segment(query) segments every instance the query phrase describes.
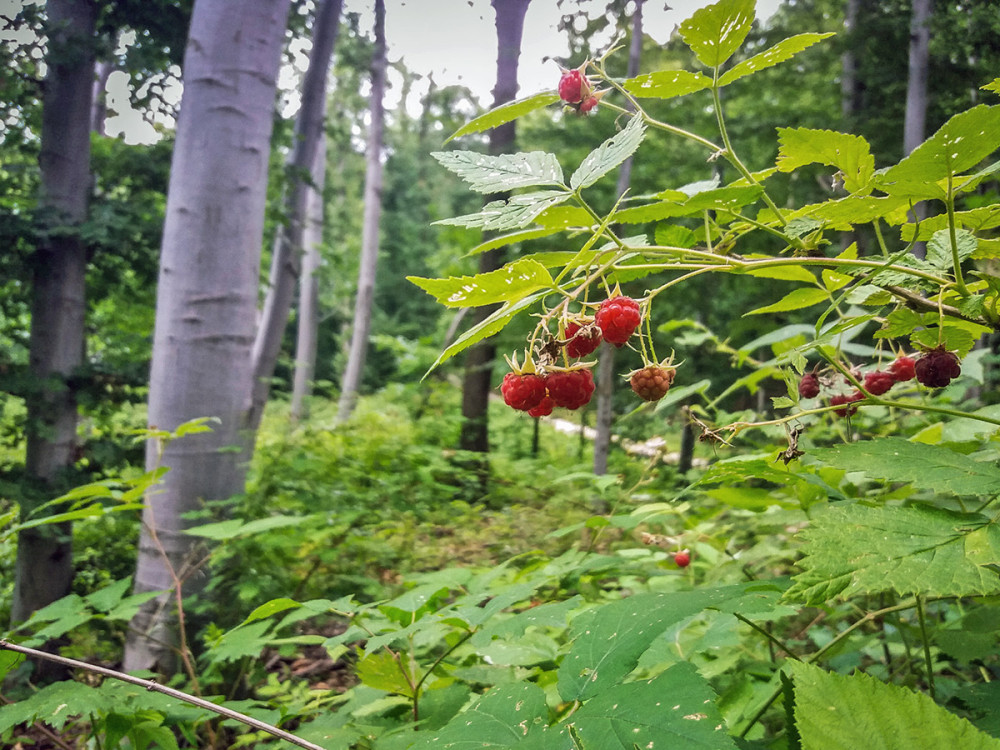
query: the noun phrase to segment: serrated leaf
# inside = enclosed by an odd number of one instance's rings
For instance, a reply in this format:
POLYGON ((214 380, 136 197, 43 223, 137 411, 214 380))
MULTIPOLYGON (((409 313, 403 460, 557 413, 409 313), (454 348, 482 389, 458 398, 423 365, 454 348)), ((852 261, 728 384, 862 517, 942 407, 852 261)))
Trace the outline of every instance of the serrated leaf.
POLYGON ((621 223, 642 223, 670 218, 687 216, 709 210, 737 211, 744 206, 754 203, 763 192, 760 186, 730 185, 722 188, 706 190, 695 194, 683 201, 679 201, 673 198, 658 203, 621 210, 615 214, 614 221, 621 223))
POLYGON ((623 82, 623 87, 637 98, 652 98, 667 99, 688 94, 711 87, 713 81, 701 73, 682 70, 666 70, 641 75, 623 82))
POLYGON ((558 102, 560 98, 557 92, 547 91, 502 105, 472 120, 461 127, 446 139, 445 143, 462 136, 485 131, 514 120, 531 112, 558 102))
POLYGON ((255 608, 247 617, 242 624, 247 624, 254 621, 267 618, 284 611, 291 609, 299 609, 302 605, 298 602, 289 598, 277 598, 269 601, 255 608))
POLYGON ((579 167, 571 176, 570 187, 577 190, 591 186, 603 176, 623 162, 637 150, 645 134, 645 125, 640 117, 634 116, 629 121, 625 128, 604 142, 584 158, 579 167))
POLYGON ((753 315, 789 311, 801 309, 825 302, 829 302, 829 295, 825 290, 816 288, 800 288, 790 292, 778 302, 749 311, 744 315, 753 315))
POLYGON ((983 90, 990 91, 996 93, 1000 93, 1000 76, 989 83, 979 87, 983 90))
MULTIPOLYGON (((968 210, 955 212, 954 217, 957 226, 975 232, 1000 227, 1000 203, 968 210)), ((937 232, 948 228, 948 214, 940 214, 924 219, 918 224, 905 224, 901 229, 901 235, 904 241, 909 242, 914 240, 927 241, 937 232)))
POLYGON ((750 30, 755 16, 755 0, 719 0, 721 1, 700 9, 680 25, 680 35, 704 66, 714 68, 723 64, 739 49, 750 30))
POLYGON ((802 662, 789 662, 794 677, 795 715, 803 750, 913 750, 917 748, 960 748, 964 750, 1000 750, 1000 741, 978 730, 970 723, 938 705, 928 696, 897 685, 884 683, 867 674, 859 673, 848 676, 831 673, 802 662))
POLYGON ((446 168, 468 183, 472 190, 485 194, 509 191, 517 188, 547 186, 561 186, 563 182, 562 170, 555 155, 540 151, 523 153, 491 155, 470 151, 450 151, 446 152, 432 152, 432 156, 446 168))
POLYGON ((777 164, 780 171, 789 172, 807 164, 818 163, 835 167, 843 176, 845 188, 853 194, 866 188, 874 174, 874 160, 868 143, 863 137, 834 131, 802 128, 779 128, 779 152, 777 164))
POLYGON ((36 723, 44 724, 58 730, 63 728, 70 719, 83 713, 110 712, 115 710, 117 704, 98 690, 81 682, 70 680, 66 680, 48 685, 38 690, 23 700, 4 706, 0 713, 0 736, 18 724, 34 725, 36 723))
MULTIPOLYGON (((760 268, 747 270, 744 274, 758 278, 767 278, 780 280, 793 281, 808 283, 815 283, 816 279, 815 275, 805 267, 798 265, 786 265, 760 268)), ((753 260, 749 256, 747 260, 753 260)))
POLYGON ((360 660, 355 667, 355 672, 362 683, 372 688, 411 697, 413 693, 411 683, 415 683, 419 678, 403 673, 408 659, 399 656, 395 656, 387 651, 379 651, 375 653, 370 653, 360 660))
POLYGON ((725 86, 739 79, 783 62, 816 43, 834 35, 833 33, 803 33, 785 39, 766 50, 755 55, 750 59, 740 62, 720 77, 719 86, 725 86))
POLYGON ((540 229, 530 229, 512 233, 493 238, 482 243, 471 249, 466 255, 473 256, 495 249, 530 240, 552 235, 561 230, 553 228, 542 228, 540 229))
POLYGON ((522 228, 532 223, 542 213, 567 200, 572 193, 557 191, 536 191, 529 193, 515 195, 506 201, 500 200, 487 203, 480 212, 436 221, 435 224, 473 228, 497 231, 508 231, 522 228))
MULTIPOLYGON (((938 269, 953 269, 952 245, 950 231, 946 229, 941 229, 933 234, 927 246, 926 261, 938 269)), ((978 246, 978 240, 972 233, 965 230, 956 230, 956 243, 959 262, 966 260, 974 254, 978 246)))
POLYGON ((697 238, 694 232, 686 227, 674 224, 660 223, 655 230, 654 237, 656 245, 670 247, 693 248, 697 243, 697 238))
POLYGON ((787 223, 783 229, 783 233, 788 237, 794 239, 798 239, 805 235, 822 228, 822 222, 810 217, 804 216, 793 218, 787 223))
POLYGON ((1000 593, 1000 577, 992 570, 968 558, 964 542, 970 533, 987 525, 990 520, 978 514, 962 514, 926 506, 892 507, 842 506, 829 508, 801 533, 804 556, 799 564, 803 570, 786 596, 813 604, 824 602, 837 595, 869 594, 892 591, 901 596, 913 594, 932 596, 969 596, 1000 593))
POLYGON ((919 199, 930 198, 944 198, 947 193, 946 185, 941 182, 975 166, 1000 146, 1000 106, 980 105, 952 117, 933 135, 921 144, 899 163, 880 174, 876 181, 879 188, 890 195, 919 199))
POLYGON ((186 530, 187 534, 216 541, 220 541, 249 536, 267 531, 308 523, 310 516, 297 516, 275 515, 247 522, 240 519, 232 519, 225 521, 197 526, 186 530))
POLYGON ((451 277, 444 279, 430 279, 419 277, 407 277, 408 280, 435 298, 439 304, 453 308, 482 306, 517 300, 540 289, 550 288, 554 281, 546 268, 535 260, 519 259, 497 270, 473 276, 451 277))
POLYGON ((851 195, 843 198, 805 206, 791 214, 790 218, 809 217, 823 222, 833 229, 848 230, 855 225, 869 223, 881 218, 891 225, 902 225, 907 221, 910 202, 904 198, 851 195))
POLYGON ((828 291, 835 291, 841 289, 852 281, 852 277, 848 275, 837 272, 830 269, 823 269, 821 275, 824 286, 828 291))

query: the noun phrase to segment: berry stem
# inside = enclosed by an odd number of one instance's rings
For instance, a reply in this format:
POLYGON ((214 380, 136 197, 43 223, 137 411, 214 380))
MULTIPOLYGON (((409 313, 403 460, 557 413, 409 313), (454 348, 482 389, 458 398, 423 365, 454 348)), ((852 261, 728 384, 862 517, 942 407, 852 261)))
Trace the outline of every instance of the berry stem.
POLYGON ((957 231, 955 213, 955 204, 953 186, 953 175, 949 172, 946 201, 945 201, 947 212, 950 242, 955 280, 958 292, 964 297, 969 297, 970 293, 965 283, 961 266, 962 264, 958 250, 957 231))

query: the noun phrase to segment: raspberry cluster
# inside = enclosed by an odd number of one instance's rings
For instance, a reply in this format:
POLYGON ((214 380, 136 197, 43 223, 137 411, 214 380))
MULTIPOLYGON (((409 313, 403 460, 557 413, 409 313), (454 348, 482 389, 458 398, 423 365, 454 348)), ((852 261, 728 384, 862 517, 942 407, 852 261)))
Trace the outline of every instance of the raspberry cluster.
POLYGON ((527 412, 531 417, 548 416, 556 406, 572 409, 577 409, 587 404, 590 400, 595 387, 591 370, 582 367, 563 369, 553 369, 543 376, 533 373, 508 372, 504 377, 501 390, 505 403, 515 409, 527 412))

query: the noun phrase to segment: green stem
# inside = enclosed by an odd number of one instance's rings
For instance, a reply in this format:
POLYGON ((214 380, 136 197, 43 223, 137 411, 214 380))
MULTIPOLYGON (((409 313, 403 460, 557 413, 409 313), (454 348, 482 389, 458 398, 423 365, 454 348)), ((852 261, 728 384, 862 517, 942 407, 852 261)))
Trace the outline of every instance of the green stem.
POLYGON ((952 186, 953 177, 949 173, 946 204, 952 257, 956 286, 959 293, 965 298, 971 295, 965 283, 961 266, 961 260, 958 251, 957 231, 955 214, 953 184, 952 186))
POLYGON ((936 695, 934 678, 933 663, 930 651, 930 646, 926 626, 926 619, 922 600, 920 596, 916 596, 916 608, 921 632, 926 670, 926 674, 928 685, 928 691, 931 698, 936 700, 936 695))
POLYGON ((765 637, 769 642, 774 644, 791 658, 800 661, 799 657, 794 655, 789 647, 771 633, 766 630, 742 615, 738 613, 734 612, 735 617, 749 626, 754 630, 765 637))

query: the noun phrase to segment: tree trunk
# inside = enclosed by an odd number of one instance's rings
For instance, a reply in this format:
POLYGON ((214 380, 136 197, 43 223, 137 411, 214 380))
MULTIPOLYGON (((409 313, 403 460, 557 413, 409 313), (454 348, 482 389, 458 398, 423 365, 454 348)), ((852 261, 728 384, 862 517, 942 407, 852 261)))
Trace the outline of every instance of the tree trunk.
MULTIPOLYGON (((489 452, 488 419, 488 408, 491 391, 493 366, 496 356, 496 345, 492 338, 487 338, 470 347, 467 352, 463 385, 462 414, 463 418, 460 436, 460 449, 484 453, 489 452)), ((497 75, 492 104, 494 108, 515 99, 518 87, 517 81, 519 60, 525 16, 530 0, 491 0, 495 12, 498 44, 497 75)), ((489 151, 492 155, 513 151, 516 135, 515 122, 510 122, 490 130, 489 151)), ((479 257, 478 273, 486 273, 497 269, 503 265, 503 251, 499 248, 482 253, 479 257)), ((473 309, 472 325, 478 325, 495 311, 496 307, 484 306, 473 309)), ((491 200, 506 198, 503 194, 491 196, 491 200)))
POLYGON ((379 245, 379 228, 382 198, 382 160, 384 117, 384 95, 386 72, 385 16, 384 0, 375 0, 375 47, 372 65, 372 87, 370 107, 370 125, 367 144, 361 255, 350 346, 346 368, 343 376, 338 411, 338 421, 345 421, 354 409, 363 374, 369 340, 371 311, 373 306, 379 245))
MULTIPOLYGON (((925 138, 927 102, 927 88, 929 69, 929 52, 930 22, 932 11, 932 0, 913 0, 910 33, 910 38, 903 149, 904 155, 910 154, 925 138)), ((927 203, 918 203, 912 209, 913 220, 919 221, 927 217, 927 203)), ((916 256, 922 258, 926 256, 926 243, 920 241, 914 245, 913 251, 916 256)))
MULTIPOLYGON (((178 579, 187 581, 183 591, 190 593, 203 585, 203 579, 190 579, 195 540, 184 533, 184 514, 202 507, 203 502, 229 498, 243 490, 248 437, 245 419, 250 404, 253 372, 251 356, 256 325, 260 253, 276 87, 290 0, 196 0, 184 62, 184 87, 172 160, 162 244, 149 397, 149 423, 157 429, 171 430, 196 417, 216 417, 212 432, 192 435, 162 446, 151 440, 147 445, 147 469, 161 464, 170 468, 161 485, 146 498, 135 583, 135 593, 173 589, 178 579)), ((133 619, 125 649, 125 669, 172 669, 179 631, 169 592, 147 603, 133 619)))
POLYGON ((323 193, 325 180, 326 156, 326 136, 321 134, 312 175, 313 186, 308 191, 306 203, 306 222, 303 233, 304 256, 299 288, 299 304, 295 364, 290 412, 291 420, 296 423, 308 415, 307 399, 310 395, 315 369, 319 315, 318 310, 318 280, 316 274, 321 261, 320 248, 323 239, 324 211, 323 193))
MULTIPOLYGON (((607 471, 611 442, 613 418, 613 399, 615 375, 614 370, 614 348, 603 343, 599 351, 598 380, 596 391, 597 412, 593 462, 593 470, 596 475, 604 475, 607 471)), ((633 78, 638 75, 640 64, 643 32, 642 21, 643 0, 637 0, 634 12, 629 57, 626 77, 633 78)), ((632 160, 631 156, 622 163, 619 170, 616 193, 619 197, 628 190, 630 183, 632 160)))
MULTIPOLYGON (((76 396, 70 378, 83 361, 84 341, 86 248, 79 231, 87 216, 90 187, 90 134, 96 9, 93 3, 76 0, 51 0, 46 4, 49 33, 40 148, 39 240, 33 259, 32 310, 30 332, 30 370, 35 384, 27 397, 26 472, 38 485, 20 499, 22 519, 26 520, 41 503, 60 493, 58 481, 62 472, 72 466, 77 426, 76 396)), ((26 529, 18 534, 11 622, 22 622, 37 610, 69 593, 73 575, 71 526, 67 523, 26 529)))
POLYGON ((280 352, 300 271, 306 208, 309 181, 304 177, 312 172, 325 119, 327 75, 339 27, 342 0, 324 0, 318 9, 313 36, 313 45, 303 85, 301 108, 297 119, 294 145, 289 162, 290 183, 284 206, 287 224, 277 233, 269 278, 269 285, 253 349, 253 397, 248 421, 251 431, 258 429, 269 394, 270 384, 280 352))
POLYGON ((861 0, 846 0, 844 25, 845 31, 845 47, 841 57, 842 74, 841 79, 841 107, 844 124, 846 132, 853 132, 854 123, 860 108, 860 87, 858 77, 858 62, 856 51, 858 47, 857 34, 858 18, 861 6, 861 0))

